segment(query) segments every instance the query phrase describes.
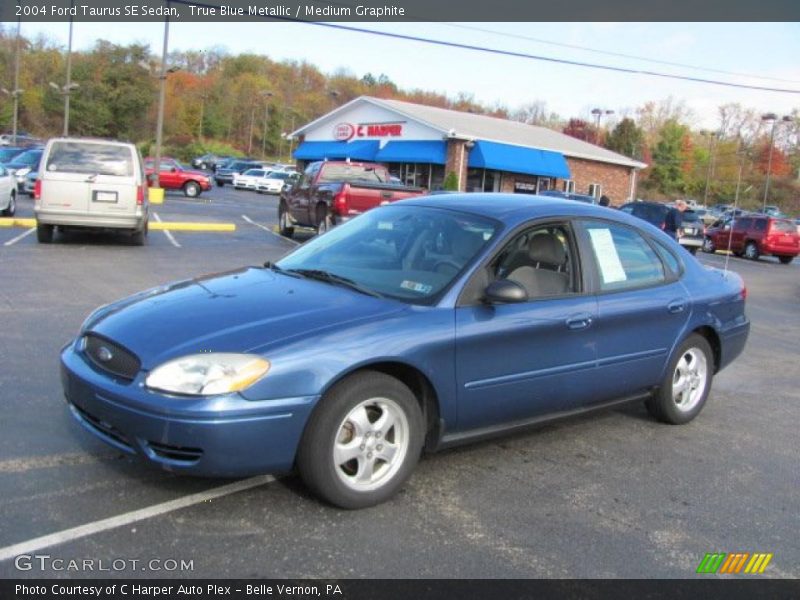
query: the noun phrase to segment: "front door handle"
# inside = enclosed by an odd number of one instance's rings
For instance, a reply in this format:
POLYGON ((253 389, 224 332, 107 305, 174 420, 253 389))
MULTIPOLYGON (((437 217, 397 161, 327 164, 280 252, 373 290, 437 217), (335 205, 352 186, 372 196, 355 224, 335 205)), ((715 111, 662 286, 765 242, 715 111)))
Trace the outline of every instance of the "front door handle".
POLYGON ((584 329, 590 326, 592 322, 592 318, 590 314, 586 313, 582 313, 568 317, 565 322, 568 328, 572 330, 577 330, 584 329))
POLYGON ((680 300, 675 300, 671 302, 667 305, 667 309, 669 313, 675 314, 683 312, 686 308, 687 304, 685 300, 679 299, 680 300))

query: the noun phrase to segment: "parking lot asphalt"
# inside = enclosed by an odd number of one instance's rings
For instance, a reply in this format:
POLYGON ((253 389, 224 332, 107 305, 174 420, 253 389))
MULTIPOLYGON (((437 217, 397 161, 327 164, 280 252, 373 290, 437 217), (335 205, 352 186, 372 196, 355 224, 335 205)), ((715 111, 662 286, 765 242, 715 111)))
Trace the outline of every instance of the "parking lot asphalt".
MULTIPOLYGON (((769 552, 775 554, 763 577, 800 577, 800 487, 797 425, 800 415, 797 368, 800 321, 800 263, 784 266, 769 257, 754 263, 730 257, 729 268, 742 274, 747 285, 751 336, 743 357, 717 376, 703 414, 686 426, 659 425, 639 404, 425 457, 405 489, 390 503, 351 513, 320 504, 292 474, 251 488, 30 552, 66 560, 141 561, 113 571, 40 569, 19 570, 12 559, 0 561, 0 577, 460 577, 692 577, 706 552, 769 552), (142 566, 154 559, 192 561, 193 570, 154 571, 142 566)), ((217 488, 232 482, 180 477, 148 467, 100 443, 73 423, 62 397, 57 355, 91 309, 136 291, 175 280, 277 259, 296 245, 274 234, 277 198, 223 188, 191 200, 169 193, 165 205, 152 208, 163 221, 236 222, 236 232, 218 233, 151 231, 146 247, 133 247, 123 238, 107 235, 68 235, 51 245, 41 245, 23 228, 0 229, 0 314, 3 330, 0 351, 0 387, 3 391, 0 430, 0 553, 11 545, 217 488)), ((722 267, 725 256, 699 254, 701 262, 722 267)), ((31 201, 22 199, 17 216, 32 216, 31 201)))

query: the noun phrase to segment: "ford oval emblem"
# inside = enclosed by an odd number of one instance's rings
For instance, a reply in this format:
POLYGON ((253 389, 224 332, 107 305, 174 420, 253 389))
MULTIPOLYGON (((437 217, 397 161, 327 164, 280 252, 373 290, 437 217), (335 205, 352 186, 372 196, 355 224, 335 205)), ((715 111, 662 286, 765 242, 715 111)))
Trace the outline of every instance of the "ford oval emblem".
POLYGON ((97 357, 100 361, 105 362, 112 360, 114 354, 108 348, 104 346, 100 346, 97 351, 97 357))

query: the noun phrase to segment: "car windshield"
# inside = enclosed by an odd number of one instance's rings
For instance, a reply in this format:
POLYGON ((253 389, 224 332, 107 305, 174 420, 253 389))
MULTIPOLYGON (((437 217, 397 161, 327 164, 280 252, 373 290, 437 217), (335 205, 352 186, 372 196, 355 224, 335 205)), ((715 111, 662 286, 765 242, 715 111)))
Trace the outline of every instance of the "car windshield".
POLYGON ((246 176, 259 177, 263 177, 265 173, 263 170, 257 169, 249 169, 242 174, 246 176))
POLYGON ((14 156, 13 164, 22 164, 30 166, 38 165, 42 155, 42 150, 29 150, 15 157, 14 156))
POLYGON ((85 142, 65 142, 55 142, 52 146, 49 154, 46 168, 47 172, 57 172, 119 176, 133 176, 133 154, 130 147, 114 144, 89 143, 85 142))
POLYGON ((290 174, 286 172, 271 172, 267 174, 267 177, 271 179, 286 180, 289 176, 290 174))
POLYGON ((425 304, 433 301, 480 252, 498 231, 499 225, 494 221, 474 215, 433 208, 412 206, 386 206, 368 212, 310 241, 276 264, 280 269, 303 276, 325 274, 327 280, 334 281, 329 276, 340 279, 344 278, 362 290, 411 303, 425 304))
POLYGON ((22 149, 16 148, 0 148, 0 162, 11 162, 13 158, 23 153, 22 149))
POLYGON ((320 183, 327 182, 353 182, 376 183, 389 183, 389 178, 388 173, 385 169, 367 165, 343 164, 328 164, 323 167, 319 180, 320 183))

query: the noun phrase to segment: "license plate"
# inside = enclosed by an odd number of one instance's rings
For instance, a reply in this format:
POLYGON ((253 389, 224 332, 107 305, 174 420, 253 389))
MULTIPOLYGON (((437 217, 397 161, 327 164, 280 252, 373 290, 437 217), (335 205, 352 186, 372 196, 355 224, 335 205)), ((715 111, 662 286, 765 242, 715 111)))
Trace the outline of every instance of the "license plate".
POLYGON ((685 228, 684 231, 684 233, 690 235, 694 235, 696 232, 697 231, 693 228, 685 228))
POLYGON ((114 191, 94 191, 93 194, 93 200, 97 202, 118 203, 118 193, 114 191))

